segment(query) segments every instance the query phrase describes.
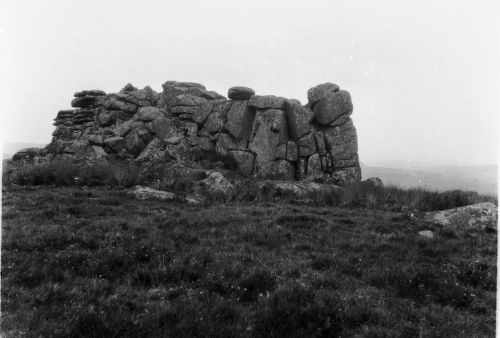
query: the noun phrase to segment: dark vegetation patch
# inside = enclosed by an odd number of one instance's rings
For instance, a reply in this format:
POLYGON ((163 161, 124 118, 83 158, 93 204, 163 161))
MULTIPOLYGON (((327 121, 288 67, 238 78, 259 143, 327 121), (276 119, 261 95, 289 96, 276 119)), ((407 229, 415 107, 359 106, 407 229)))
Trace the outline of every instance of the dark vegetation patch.
MULTIPOLYGON (((45 163, 20 165, 18 170, 11 175, 3 174, 3 184, 7 185, 11 183, 29 188, 35 186, 50 186, 91 187, 104 186, 118 188, 125 188, 140 184, 153 186, 159 189, 177 193, 181 195, 191 193, 195 182, 206 178, 206 173, 203 169, 213 169, 222 170, 229 180, 234 183, 235 194, 234 201, 247 202, 286 202, 291 205, 290 213, 301 213, 300 208, 294 208, 292 204, 303 205, 345 207, 353 209, 364 209, 406 212, 442 210, 459 207, 475 203, 488 201, 497 204, 497 197, 481 195, 475 192, 455 190, 444 192, 429 191, 422 189, 405 189, 393 187, 380 187, 359 183, 345 185, 343 190, 321 191, 307 194, 299 199, 295 196, 277 189, 269 181, 260 186, 256 181, 247 179, 235 170, 236 164, 231 156, 206 152, 193 152, 190 159, 201 165, 202 169, 192 169, 167 163, 151 163, 147 167, 115 161, 95 164, 76 164, 66 160, 56 160, 45 163)), ((92 198, 87 192, 76 192, 73 197, 92 198)), ((116 199, 99 204, 118 203, 116 199)), ((342 222, 350 225, 351 220, 344 218, 342 222)), ((397 218, 407 216, 395 216, 394 222, 402 221, 397 218)))
POLYGON ((49 187, 41 189, 11 191, 4 188, 2 231, 2 332, 5 336, 52 337, 314 337, 408 337, 412 336, 453 337, 494 336, 495 329, 496 281, 496 233, 433 227, 418 218, 410 218, 391 211, 293 204, 275 201, 217 204, 201 207, 171 202, 131 200, 122 190, 110 188, 49 187), (432 240, 420 239, 416 232, 431 228, 437 236, 432 240))

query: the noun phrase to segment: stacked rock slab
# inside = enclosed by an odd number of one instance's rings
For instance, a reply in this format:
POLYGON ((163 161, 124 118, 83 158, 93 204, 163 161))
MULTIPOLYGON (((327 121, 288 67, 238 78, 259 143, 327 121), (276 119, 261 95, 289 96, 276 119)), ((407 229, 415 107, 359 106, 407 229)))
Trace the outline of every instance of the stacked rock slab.
MULTIPOLYGON (((228 99, 198 83, 169 81, 163 84, 163 92, 157 93, 149 87, 140 90, 128 83, 119 93, 108 94, 99 90, 88 90, 77 92, 71 104, 74 109, 61 111, 57 114, 52 142, 43 152, 53 157, 68 156, 78 160, 91 160, 102 161, 116 159, 146 164, 152 161, 185 161, 194 153, 213 153, 233 159, 240 173, 249 176, 290 180, 309 180, 332 178, 337 184, 361 180, 357 150, 357 140, 356 131, 350 116, 353 110, 350 93, 329 82, 312 88, 307 92, 308 104, 302 105, 299 101, 271 95, 256 95, 252 89, 240 86, 229 88, 228 99)), ((16 157, 25 160, 30 152, 21 153, 16 157)))

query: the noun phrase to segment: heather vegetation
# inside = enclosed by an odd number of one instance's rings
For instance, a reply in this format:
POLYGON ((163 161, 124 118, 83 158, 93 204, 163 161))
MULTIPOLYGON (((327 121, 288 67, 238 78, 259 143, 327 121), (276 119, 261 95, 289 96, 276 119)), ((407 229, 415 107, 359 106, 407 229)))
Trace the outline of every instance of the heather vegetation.
POLYGON ((462 204, 481 196, 455 192, 445 194, 358 185, 348 187, 338 197, 297 200, 280 196, 262 196, 244 201, 216 202, 194 205, 172 201, 137 201, 118 187, 139 183, 139 175, 127 174, 133 167, 125 167, 122 181, 103 169, 106 186, 92 187, 83 166, 77 171, 68 171, 67 181, 51 181, 38 181, 51 186, 34 186, 19 180, 3 187, 2 216, 2 332, 5 337, 402 337, 485 337, 495 335, 496 269, 496 234, 479 229, 442 228, 400 211, 391 211, 396 203, 409 208, 432 209, 462 204), (429 240, 417 234, 422 230, 432 230, 436 236, 429 240), (82 181, 69 180, 78 176, 82 181))
MULTIPOLYGON (((222 170, 235 184, 236 193, 233 199, 237 201, 267 201, 284 200, 293 201, 297 197, 271 189, 256 189, 257 180, 248 180, 246 176, 234 171, 234 163, 230 157, 214 153, 194 152, 191 159, 199 162, 203 169, 194 169, 169 163, 153 163, 145 168, 137 164, 128 164, 121 161, 90 164, 77 164, 70 160, 56 160, 39 164, 29 164, 19 165, 15 172, 4 176, 3 185, 13 184, 24 186, 55 186, 82 187, 105 186, 111 188, 128 188, 141 184, 172 192, 186 193, 191 191, 195 182, 206 177, 206 170, 222 170)), ((340 207, 352 207, 398 211, 427 211, 448 209, 487 201, 497 204, 496 197, 458 190, 443 192, 428 191, 420 188, 411 189, 377 186, 357 182, 344 185, 342 190, 334 190, 326 192, 314 192, 302 199, 312 204, 340 207)))

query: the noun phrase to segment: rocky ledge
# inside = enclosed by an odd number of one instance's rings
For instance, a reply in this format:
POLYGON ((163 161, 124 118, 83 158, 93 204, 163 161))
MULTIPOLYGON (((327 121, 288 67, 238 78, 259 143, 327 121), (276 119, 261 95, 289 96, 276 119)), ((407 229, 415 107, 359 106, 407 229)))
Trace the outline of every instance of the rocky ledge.
POLYGON ((117 159, 146 165, 156 161, 164 162, 175 161, 182 163, 193 153, 212 153, 229 158, 236 163, 236 170, 244 176, 288 180, 312 180, 325 178, 336 184, 359 181, 361 177, 357 149, 357 135, 352 119, 353 105, 348 92, 331 83, 320 84, 307 92, 308 102, 304 106, 297 100, 269 95, 258 95, 250 88, 239 86, 228 89, 228 99, 198 83, 169 81, 163 84, 163 90, 160 94, 148 87, 139 89, 128 83, 120 92, 108 94, 99 90, 86 90, 75 93, 71 105, 74 109, 59 111, 55 119, 52 142, 44 149, 33 149, 23 150, 14 156, 13 163, 49 161, 56 158, 67 157, 77 161, 103 161, 117 159))

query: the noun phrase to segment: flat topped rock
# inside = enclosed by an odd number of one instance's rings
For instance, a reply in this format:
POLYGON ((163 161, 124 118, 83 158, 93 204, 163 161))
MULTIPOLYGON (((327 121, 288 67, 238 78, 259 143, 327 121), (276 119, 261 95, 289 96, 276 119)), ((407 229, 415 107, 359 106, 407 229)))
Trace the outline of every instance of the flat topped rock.
POLYGON ((55 120, 63 118, 72 117, 75 111, 76 110, 62 110, 58 112, 56 117, 55 120))
POLYGON ((170 192, 159 190, 154 189, 138 185, 128 191, 128 193, 134 197, 139 200, 155 200, 172 201, 176 200, 180 201, 182 200, 190 204, 199 204, 200 200, 198 197, 194 196, 184 198, 170 192))
POLYGON ((103 96, 107 94, 104 91, 100 90, 85 90, 83 91, 77 92, 73 95, 76 97, 91 96, 103 96))
POLYGON ((185 82, 171 81, 167 81, 162 85, 165 89, 165 87, 170 86, 180 87, 187 88, 193 88, 191 87, 199 88, 205 90, 206 90, 206 87, 203 85, 198 83, 192 82, 185 82))
POLYGON ((252 89, 247 87, 241 86, 234 86, 236 87, 231 87, 228 91, 228 97, 229 99, 238 100, 246 100, 250 99, 254 94, 255 96, 255 91, 252 89))

